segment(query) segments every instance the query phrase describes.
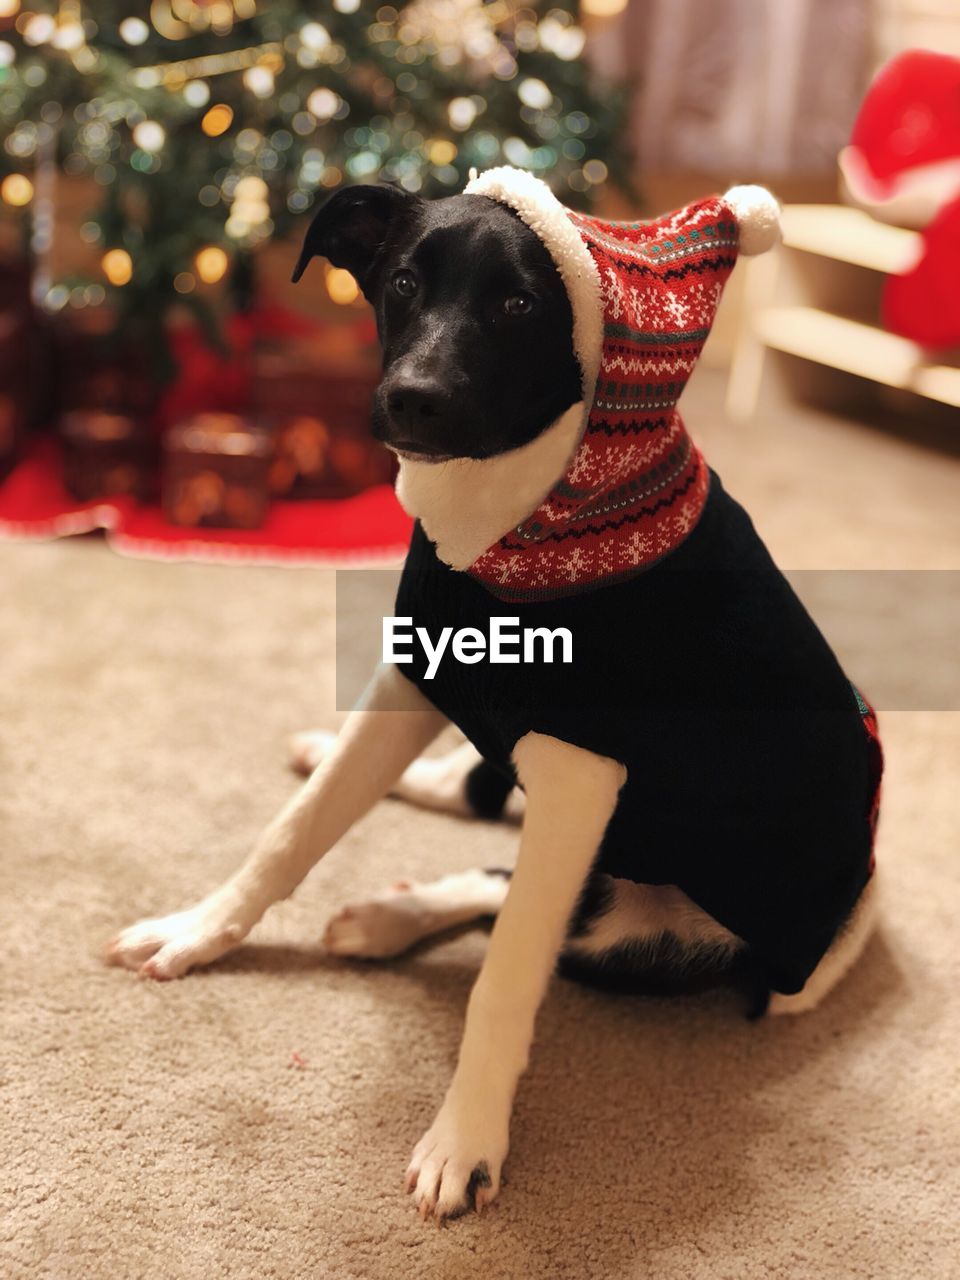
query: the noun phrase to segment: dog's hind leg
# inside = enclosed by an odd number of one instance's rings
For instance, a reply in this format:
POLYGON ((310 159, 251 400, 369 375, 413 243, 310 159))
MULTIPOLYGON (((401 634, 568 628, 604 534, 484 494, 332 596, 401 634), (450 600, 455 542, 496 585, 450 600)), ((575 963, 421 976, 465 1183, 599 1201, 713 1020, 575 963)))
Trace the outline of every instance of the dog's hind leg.
POLYGON ((641 884, 594 871, 586 882, 568 928, 567 939, 557 965, 560 975, 611 991, 649 993, 694 990, 723 981, 735 965, 744 944, 699 907, 675 885, 641 884))
MULTIPOLYGON (((423 808, 461 816, 494 819, 502 816, 515 821, 523 815, 523 794, 502 772, 484 760, 470 742, 465 742, 444 755, 418 758, 411 763, 391 789, 390 795, 423 808)), ((298 733, 291 738, 289 746, 290 765, 296 772, 310 774, 334 748, 337 740, 336 733, 319 730, 298 733)))
POLYGON ((331 954, 364 958, 386 958, 399 955, 421 940, 461 925, 496 915, 506 898, 510 873, 499 869, 472 869, 426 883, 403 880, 367 901, 347 905, 329 921, 323 939, 324 945, 331 954))
POLYGON ((848 920, 801 990, 795 994, 787 995, 777 992, 771 995, 767 1011, 771 1015, 797 1014, 813 1011, 860 957, 873 931, 877 916, 875 875, 868 883, 848 920))

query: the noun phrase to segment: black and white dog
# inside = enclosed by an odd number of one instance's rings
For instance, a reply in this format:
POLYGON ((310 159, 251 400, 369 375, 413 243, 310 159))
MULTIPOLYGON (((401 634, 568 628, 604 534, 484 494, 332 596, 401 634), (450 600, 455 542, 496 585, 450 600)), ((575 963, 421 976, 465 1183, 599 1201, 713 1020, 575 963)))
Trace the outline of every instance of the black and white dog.
POLYGON ((110 959, 155 979, 176 978, 236 947, 274 902, 287 896, 355 821, 387 792, 458 814, 524 810, 516 871, 470 871, 427 884, 401 882, 371 901, 349 906, 329 921, 324 942, 338 956, 388 957, 454 924, 496 915, 487 956, 471 995, 457 1068, 439 1113, 414 1151, 406 1179, 422 1216, 450 1217, 493 1200, 499 1190, 515 1087, 527 1063, 538 1008, 553 969, 615 988, 663 990, 742 978, 774 1013, 810 1010, 857 959, 870 927, 872 843, 881 760, 870 713, 768 555, 747 517, 701 460, 673 407, 699 351, 738 243, 771 239, 777 205, 761 189, 744 187, 655 224, 606 224, 568 214, 539 182, 503 169, 473 182, 465 194, 431 203, 388 186, 347 188, 328 201, 310 227, 297 275, 314 254, 352 271, 376 311, 385 364, 374 407, 374 431, 400 458, 398 494, 417 522, 396 611, 430 628, 453 624, 482 630, 506 611, 547 630, 564 624, 575 638, 574 667, 448 666, 429 679, 422 663, 382 667, 339 736, 308 732, 293 740, 294 762, 310 776, 232 879, 193 908, 126 928, 110 945, 110 959), (417 758, 451 720, 464 731, 468 743, 444 759, 417 758))

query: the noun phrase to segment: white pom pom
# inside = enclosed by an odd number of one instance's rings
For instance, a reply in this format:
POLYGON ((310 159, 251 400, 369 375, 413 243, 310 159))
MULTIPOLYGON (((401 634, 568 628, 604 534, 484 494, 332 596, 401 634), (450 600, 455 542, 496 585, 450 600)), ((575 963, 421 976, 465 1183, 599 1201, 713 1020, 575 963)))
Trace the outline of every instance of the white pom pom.
POLYGON ((757 185, 744 185, 731 188, 724 198, 736 217, 740 232, 740 252, 746 255, 755 255, 765 252, 780 242, 780 204, 767 189, 757 185))

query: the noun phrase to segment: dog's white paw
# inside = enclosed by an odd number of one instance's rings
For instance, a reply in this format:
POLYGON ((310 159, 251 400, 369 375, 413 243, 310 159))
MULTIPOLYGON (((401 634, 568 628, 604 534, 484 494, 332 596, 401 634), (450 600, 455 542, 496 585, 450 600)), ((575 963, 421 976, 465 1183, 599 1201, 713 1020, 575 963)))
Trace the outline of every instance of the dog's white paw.
POLYGON ((344 906, 328 923, 322 939, 325 950, 336 955, 369 958, 386 958, 399 955, 431 931, 427 926, 432 913, 417 893, 417 887, 409 881, 400 881, 391 889, 366 902, 344 906))
POLYGON ((215 902, 203 902, 193 908, 161 918, 144 920, 124 930, 109 943, 105 950, 108 963, 134 970, 141 976, 164 981, 181 977, 192 967, 210 963, 237 946, 249 931, 250 923, 244 923, 237 912, 215 902))
POLYGON ((316 730, 296 733, 288 741, 288 757, 290 768, 303 775, 310 775, 330 752, 336 740, 337 734, 328 731, 316 730))
POLYGON ((479 1099, 462 1103, 449 1093, 433 1124, 415 1147, 405 1178, 405 1190, 413 1194, 420 1217, 425 1220, 432 1215, 440 1223, 474 1209, 479 1213, 498 1196, 502 1167, 508 1148, 509 1107, 504 1115, 492 1114, 479 1099))

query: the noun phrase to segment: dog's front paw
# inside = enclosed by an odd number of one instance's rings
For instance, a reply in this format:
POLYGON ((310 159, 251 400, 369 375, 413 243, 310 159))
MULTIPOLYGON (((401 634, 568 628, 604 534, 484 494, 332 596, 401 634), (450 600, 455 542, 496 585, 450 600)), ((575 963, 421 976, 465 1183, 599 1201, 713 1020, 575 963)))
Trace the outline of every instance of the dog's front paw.
POLYGON ((210 963, 237 946, 249 931, 252 922, 245 921, 237 910, 215 900, 207 900, 190 909, 160 918, 144 920, 124 930, 108 944, 105 955, 108 962, 137 971, 140 976, 163 980, 178 978, 195 966, 210 963))
POLYGON ((459 1216, 474 1208, 479 1214, 499 1193, 502 1165, 507 1153, 509 1117, 492 1119, 478 1100, 472 1104, 454 1101, 448 1096, 431 1127, 416 1145, 405 1178, 405 1189, 414 1195, 419 1214, 424 1220, 433 1215, 439 1223, 459 1216))

